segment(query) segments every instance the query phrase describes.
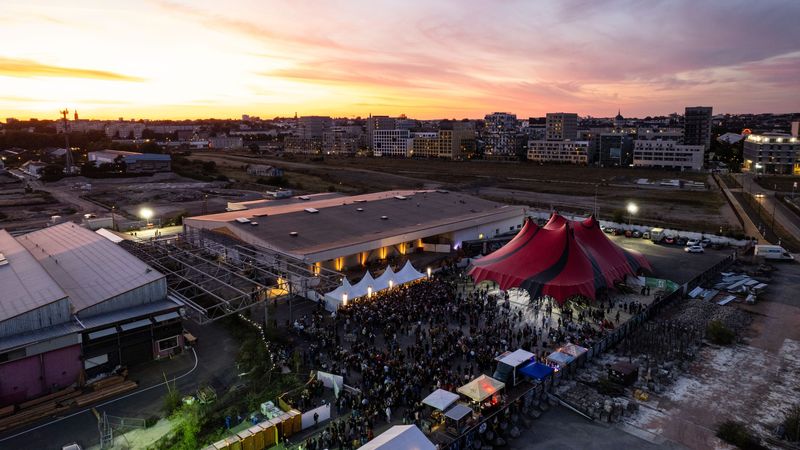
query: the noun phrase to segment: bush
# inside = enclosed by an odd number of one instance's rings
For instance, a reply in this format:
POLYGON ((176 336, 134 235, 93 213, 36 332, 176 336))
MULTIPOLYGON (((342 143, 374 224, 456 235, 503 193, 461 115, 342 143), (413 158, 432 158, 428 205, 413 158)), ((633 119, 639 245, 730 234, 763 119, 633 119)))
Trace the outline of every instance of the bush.
POLYGON ((181 393, 175 388, 173 387, 168 390, 168 393, 164 396, 162 409, 165 415, 169 416, 170 415, 181 406, 181 393))
POLYGON ((719 345, 729 345, 733 343, 735 338, 735 333, 726 327, 720 321, 714 320, 709 323, 707 327, 707 335, 709 340, 713 343, 719 345))
POLYGON ((791 409, 783 423, 784 431, 785 429, 786 438, 791 441, 800 441, 800 406, 796 406, 791 409))
POLYGON ((758 439, 752 435, 750 431, 742 424, 736 421, 728 420, 718 425, 716 435, 719 438, 743 450, 761 450, 767 448, 760 444, 758 439))
POLYGON ((149 416, 145 421, 145 428, 149 428, 155 425, 160 419, 158 416, 149 416))

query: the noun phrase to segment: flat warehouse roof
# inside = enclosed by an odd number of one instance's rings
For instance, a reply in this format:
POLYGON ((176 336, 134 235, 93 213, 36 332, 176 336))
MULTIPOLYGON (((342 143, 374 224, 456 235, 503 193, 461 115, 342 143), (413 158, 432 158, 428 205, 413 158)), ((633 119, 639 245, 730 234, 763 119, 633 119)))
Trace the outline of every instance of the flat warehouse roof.
POLYGON ((72 223, 64 223, 23 235, 17 239, 33 256, 62 289, 66 292, 77 311, 93 306, 106 300, 165 277, 137 258, 104 237, 87 229, 72 223))
POLYGON ((450 232, 459 228, 455 225, 470 222, 464 227, 499 219, 518 214, 522 216, 524 208, 505 205, 455 192, 435 191, 392 191, 388 193, 372 194, 370 198, 359 196, 305 203, 275 208, 264 208, 186 219, 185 223, 190 226, 196 225, 207 228, 226 228, 235 235, 252 237, 284 252, 302 255, 373 241, 450 225, 450 232), (221 219, 211 226, 202 222, 216 218, 221 219), (239 222, 235 218, 245 218, 251 220, 239 222))
POLYGON ((4 230, 0 230, 0 250, 9 264, 0 265, 0 322, 46 305, 66 298, 67 294, 60 288, 31 254, 13 237, 4 230))

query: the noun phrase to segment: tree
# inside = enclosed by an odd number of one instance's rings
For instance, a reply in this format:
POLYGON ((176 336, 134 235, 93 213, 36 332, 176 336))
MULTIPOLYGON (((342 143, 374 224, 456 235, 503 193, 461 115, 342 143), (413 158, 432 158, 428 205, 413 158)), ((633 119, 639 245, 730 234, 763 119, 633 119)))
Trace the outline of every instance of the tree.
POLYGON ((62 179, 65 175, 63 171, 63 166, 53 164, 49 164, 42 169, 41 174, 41 179, 44 181, 56 181, 62 179))

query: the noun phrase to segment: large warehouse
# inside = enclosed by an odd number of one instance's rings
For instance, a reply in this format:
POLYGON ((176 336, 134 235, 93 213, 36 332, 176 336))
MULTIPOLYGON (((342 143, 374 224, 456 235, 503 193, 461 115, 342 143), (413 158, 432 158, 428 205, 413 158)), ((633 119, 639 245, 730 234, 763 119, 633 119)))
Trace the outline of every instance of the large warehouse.
POLYGON ((167 286, 164 276, 104 237, 72 223, 65 223, 13 238, 4 229, 0 231, 0 406, 18 403, 88 379, 121 365, 126 366, 170 354, 180 349, 182 341, 182 328, 177 304, 167 299, 167 286))
POLYGON ((308 197, 306 201, 256 207, 244 210, 186 218, 184 222, 188 236, 198 229, 214 230, 247 243, 273 250, 309 264, 339 271, 363 265, 368 261, 423 251, 448 252, 459 247, 462 241, 486 238, 519 229, 523 223, 525 211, 523 207, 506 205, 459 193, 439 190, 418 190, 414 191, 390 191, 345 197, 321 198, 308 197))

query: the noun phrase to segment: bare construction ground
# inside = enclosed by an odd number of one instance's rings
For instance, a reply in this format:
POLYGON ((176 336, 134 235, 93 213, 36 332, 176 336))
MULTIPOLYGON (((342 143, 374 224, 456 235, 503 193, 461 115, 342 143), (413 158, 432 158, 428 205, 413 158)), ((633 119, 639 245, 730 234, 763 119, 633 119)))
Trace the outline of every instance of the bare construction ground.
POLYGON ((69 216, 74 214, 78 211, 71 205, 60 202, 48 192, 26 190, 26 183, 9 174, 0 174, 0 228, 5 228, 9 230, 36 228, 44 226, 54 215, 69 216))

